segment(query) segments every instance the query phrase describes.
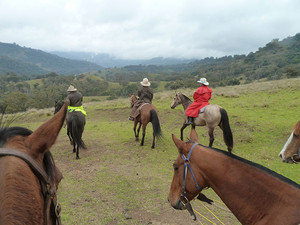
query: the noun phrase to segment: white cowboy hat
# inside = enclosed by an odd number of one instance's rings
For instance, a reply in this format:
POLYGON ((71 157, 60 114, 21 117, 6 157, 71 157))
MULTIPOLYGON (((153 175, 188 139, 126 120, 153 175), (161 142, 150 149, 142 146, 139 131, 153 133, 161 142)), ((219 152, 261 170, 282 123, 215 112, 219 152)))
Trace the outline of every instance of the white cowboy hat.
POLYGON ((77 91, 76 87, 75 89, 73 85, 70 85, 67 91, 70 92, 72 92, 77 91))
POLYGON ((201 79, 196 82, 206 85, 210 85, 209 84, 206 79, 207 78, 199 78, 201 79))
POLYGON ((140 82, 142 86, 150 86, 151 84, 148 80, 147 78, 144 78, 142 82, 140 82))

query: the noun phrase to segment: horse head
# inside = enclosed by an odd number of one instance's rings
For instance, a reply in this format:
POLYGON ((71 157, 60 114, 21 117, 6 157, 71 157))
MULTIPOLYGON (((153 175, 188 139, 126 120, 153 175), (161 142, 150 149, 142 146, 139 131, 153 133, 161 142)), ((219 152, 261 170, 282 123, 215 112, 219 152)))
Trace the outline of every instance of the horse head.
POLYGON ((292 163, 299 163, 300 161, 300 121, 298 121, 294 128, 294 129, 289 138, 285 144, 283 148, 279 154, 279 156, 282 160, 283 162, 292 163))
POLYGON ((64 104, 62 101, 56 100, 55 101, 55 107, 54 114, 56 114, 61 108, 64 104))
POLYGON ((176 94, 174 98, 174 99, 171 104, 171 108, 173 109, 177 106, 183 103, 182 102, 182 101, 180 97, 181 94, 180 93, 176 93, 176 94))
POLYGON ((133 94, 130 95, 130 99, 131 109, 136 101, 137 101, 137 97, 133 94))
POLYGON ((45 224, 48 220, 47 224, 53 224, 54 220, 59 218, 55 214, 59 213, 58 206, 56 199, 56 191, 63 175, 55 165, 54 160, 49 150, 56 140, 64 122, 67 110, 68 100, 59 112, 54 115, 51 119, 44 123, 33 132, 25 128, 17 127, 8 127, 0 128, 0 155, 8 157, 0 157, 0 190, 10 198, 0 195, 0 224, 4 223, 15 224, 21 223, 28 224, 45 224))
POLYGON ((196 132, 193 128, 190 135, 191 141, 186 143, 180 140, 173 135, 172 136, 174 142, 179 152, 179 154, 173 165, 174 171, 173 179, 171 185, 169 194, 168 199, 172 207, 176 209, 182 210, 187 208, 186 206, 188 202, 194 198, 200 193, 202 189, 208 186, 198 167, 196 158, 194 158, 192 153, 193 149, 198 142, 198 137, 196 132))

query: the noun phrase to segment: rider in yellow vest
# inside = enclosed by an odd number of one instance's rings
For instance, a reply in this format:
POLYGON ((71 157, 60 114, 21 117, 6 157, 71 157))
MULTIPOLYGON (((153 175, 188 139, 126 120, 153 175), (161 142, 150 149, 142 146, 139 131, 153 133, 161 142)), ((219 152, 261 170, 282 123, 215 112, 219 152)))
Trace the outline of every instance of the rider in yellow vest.
POLYGON ((82 94, 78 91, 77 90, 74 86, 70 85, 67 91, 69 93, 67 97, 69 99, 70 103, 68 107, 68 112, 79 111, 83 113, 86 117, 86 113, 84 109, 83 108, 82 104, 83 98, 82 94))

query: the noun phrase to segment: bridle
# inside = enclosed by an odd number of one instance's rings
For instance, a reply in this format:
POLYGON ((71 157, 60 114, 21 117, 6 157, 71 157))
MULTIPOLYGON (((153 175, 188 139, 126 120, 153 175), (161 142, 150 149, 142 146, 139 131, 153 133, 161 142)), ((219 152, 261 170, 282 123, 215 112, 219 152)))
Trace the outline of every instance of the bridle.
POLYGON ((45 223, 46 225, 50 225, 50 219, 55 222, 56 225, 61 225, 61 220, 60 215, 61 207, 59 203, 57 201, 56 190, 56 186, 52 184, 51 185, 50 179, 47 173, 39 165, 34 159, 25 153, 18 150, 12 149, 0 148, 0 157, 7 156, 14 156, 19 158, 25 161, 39 180, 40 181, 42 193, 44 197, 44 203, 45 223), (54 209, 55 215, 51 217, 51 211, 54 206, 54 209))
POLYGON ((199 185, 198 185, 195 177, 191 167, 189 163, 191 155, 193 150, 196 145, 200 145, 198 143, 194 143, 190 150, 188 155, 186 159, 183 153, 181 155, 184 161, 183 181, 182 189, 182 193, 180 198, 182 203, 187 210, 189 211, 192 216, 194 220, 196 220, 196 216, 193 211, 190 203, 186 196, 186 178, 188 170, 189 169, 191 174, 193 178, 198 191, 200 191, 200 189, 199 185))
POLYGON ((296 157, 300 158, 300 148, 299 146, 298 152, 292 156, 291 157, 292 161, 296 164, 298 164, 300 161, 296 161, 296 157))

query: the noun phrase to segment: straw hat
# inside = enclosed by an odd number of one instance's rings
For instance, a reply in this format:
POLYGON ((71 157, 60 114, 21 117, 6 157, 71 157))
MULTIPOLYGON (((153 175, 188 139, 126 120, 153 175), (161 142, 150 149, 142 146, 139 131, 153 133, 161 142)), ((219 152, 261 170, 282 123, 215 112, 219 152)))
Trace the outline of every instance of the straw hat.
POLYGON ((207 78, 199 78, 201 79, 196 82, 206 85, 210 85, 209 84, 206 79, 207 78))
POLYGON ((70 85, 67 91, 70 92, 72 92, 77 91, 76 87, 75 89, 73 85, 70 85))
POLYGON ((144 78, 142 82, 140 82, 142 86, 150 86, 151 84, 148 80, 147 78, 144 78))

